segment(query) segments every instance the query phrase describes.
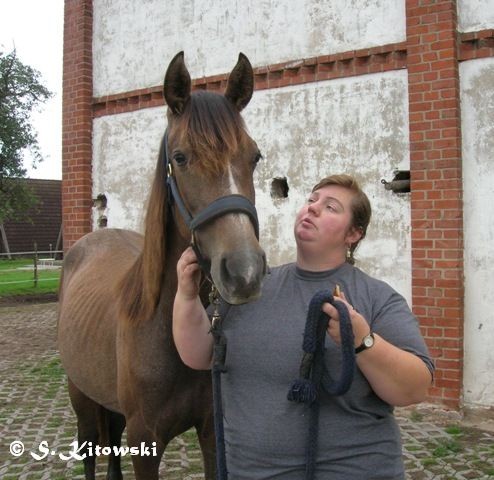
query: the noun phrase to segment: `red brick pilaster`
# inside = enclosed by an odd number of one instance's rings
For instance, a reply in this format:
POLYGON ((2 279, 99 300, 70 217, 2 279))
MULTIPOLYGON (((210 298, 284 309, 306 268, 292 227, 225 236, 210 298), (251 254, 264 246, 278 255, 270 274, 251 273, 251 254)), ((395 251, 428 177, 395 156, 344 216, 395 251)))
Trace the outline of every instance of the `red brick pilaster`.
POLYGON ((437 371, 434 385, 430 392, 430 400, 458 409, 461 401, 463 366, 463 246, 461 137, 457 36, 457 11, 456 0, 406 0, 407 24, 407 55, 409 90, 412 244, 412 293, 413 309, 419 318, 422 329, 436 362, 437 371))
POLYGON ((64 250, 68 248, 80 237, 91 230, 92 181, 91 176, 92 136, 92 0, 65 0, 63 71, 62 170, 62 189, 64 250))

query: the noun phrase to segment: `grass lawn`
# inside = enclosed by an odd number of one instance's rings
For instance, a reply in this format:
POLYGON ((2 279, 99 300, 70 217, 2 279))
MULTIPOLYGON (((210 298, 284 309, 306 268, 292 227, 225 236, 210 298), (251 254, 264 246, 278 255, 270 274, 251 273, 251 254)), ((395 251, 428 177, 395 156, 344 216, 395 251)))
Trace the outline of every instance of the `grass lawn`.
POLYGON ((3 259, 0 260, 0 297, 15 295, 35 295, 49 293, 56 293, 58 290, 60 275, 60 269, 50 270, 38 269, 38 284, 34 288, 34 283, 33 260, 29 258, 18 259, 13 260, 3 259), (31 267, 31 269, 21 270, 20 267, 31 267))

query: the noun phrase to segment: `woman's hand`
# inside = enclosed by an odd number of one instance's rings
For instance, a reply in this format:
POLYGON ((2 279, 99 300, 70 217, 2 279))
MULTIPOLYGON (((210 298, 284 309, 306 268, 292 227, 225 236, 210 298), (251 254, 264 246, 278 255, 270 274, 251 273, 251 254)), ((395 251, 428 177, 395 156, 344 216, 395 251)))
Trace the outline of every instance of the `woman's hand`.
MULTIPOLYGON (((345 294, 341 292, 339 297, 335 297, 335 300, 340 302, 348 308, 355 340, 355 347, 357 347, 361 344, 362 340, 370 331, 369 325, 363 316, 354 309, 352 305, 350 305, 346 298, 345 294)), ((340 319, 338 310, 332 305, 328 303, 324 303, 322 307, 323 312, 327 314, 330 318, 327 330, 327 333, 336 344, 341 345, 340 326, 340 319)))
POLYGON ((189 300, 195 299, 199 295, 200 287, 201 272, 198 264, 196 255, 192 248, 193 247, 188 247, 182 254, 177 264, 177 275, 178 279, 177 294, 180 294, 184 299, 189 300))
MULTIPOLYGON (((391 405, 398 406, 405 406, 424 401, 432 379, 431 374, 425 364, 418 356, 394 346, 379 335, 374 334, 375 342, 372 348, 359 353, 356 357, 358 366, 376 394, 383 400, 391 405)), ((355 339, 355 347, 359 346, 365 336, 369 334, 370 327, 365 318, 356 311, 348 302, 344 294, 336 299, 346 305, 349 310, 350 317, 355 339)), ((330 337, 339 345, 341 344, 339 314, 336 308, 328 303, 322 305, 323 311, 330 316, 330 320, 327 331, 330 337)))

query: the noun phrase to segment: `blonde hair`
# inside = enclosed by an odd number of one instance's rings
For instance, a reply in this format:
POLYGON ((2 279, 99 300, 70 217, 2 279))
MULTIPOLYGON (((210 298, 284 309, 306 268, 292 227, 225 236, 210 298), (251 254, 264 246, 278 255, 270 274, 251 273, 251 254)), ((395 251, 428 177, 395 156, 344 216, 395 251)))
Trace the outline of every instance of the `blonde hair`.
POLYGON ((352 219, 351 227, 361 232, 361 238, 350 246, 346 261, 351 264, 355 263, 354 253, 361 240, 366 236, 367 229, 371 219, 372 211, 370 202, 367 196, 355 178, 346 174, 335 174, 322 179, 313 187, 312 192, 318 190, 327 186, 336 185, 350 190, 353 194, 351 205, 352 219))

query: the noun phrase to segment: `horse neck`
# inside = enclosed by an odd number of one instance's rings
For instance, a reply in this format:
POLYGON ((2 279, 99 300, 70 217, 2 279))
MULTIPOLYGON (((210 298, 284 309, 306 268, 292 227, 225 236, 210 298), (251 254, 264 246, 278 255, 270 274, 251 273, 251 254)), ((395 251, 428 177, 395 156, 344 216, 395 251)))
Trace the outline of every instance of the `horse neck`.
MULTIPOLYGON (((159 307, 164 314, 165 318, 165 322, 171 326, 173 305, 178 283, 177 272, 177 263, 185 249, 190 245, 190 240, 187 240, 182 237, 176 224, 172 221, 167 233, 166 261, 164 263, 163 280, 160 294, 159 307)), ((210 288, 208 282, 201 281, 200 297, 203 305, 207 305, 210 288)))

